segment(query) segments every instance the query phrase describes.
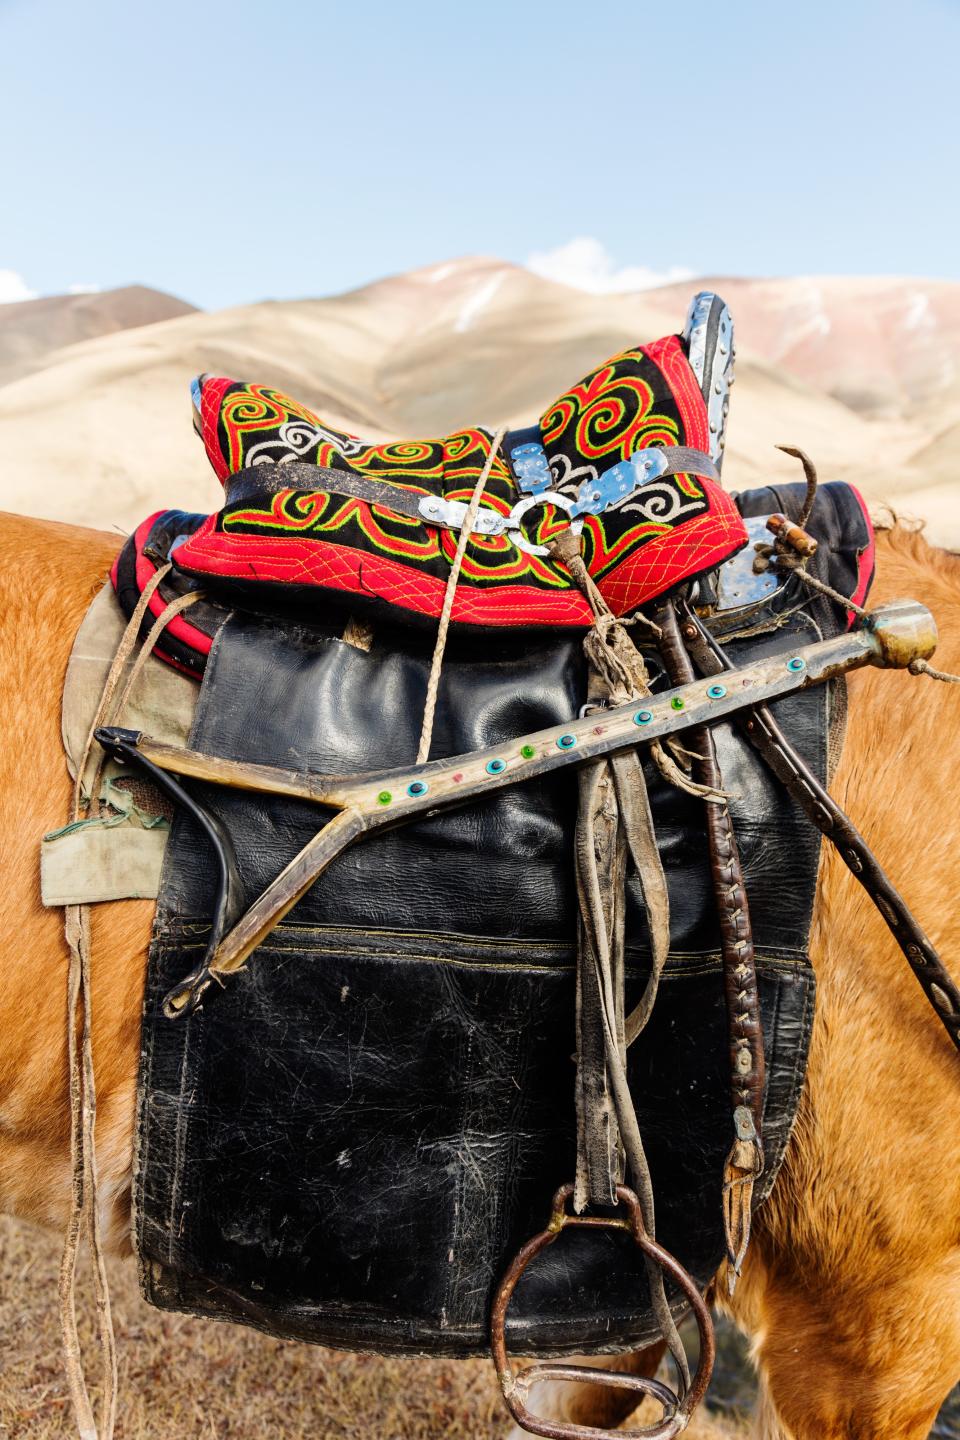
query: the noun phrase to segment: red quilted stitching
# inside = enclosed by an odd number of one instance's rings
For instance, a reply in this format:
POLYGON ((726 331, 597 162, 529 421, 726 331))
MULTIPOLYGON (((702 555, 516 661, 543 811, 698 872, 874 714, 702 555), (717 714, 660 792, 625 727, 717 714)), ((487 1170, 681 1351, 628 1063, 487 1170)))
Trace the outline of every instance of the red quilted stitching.
MULTIPOLYGON (((228 576, 258 582, 321 586, 376 597, 406 609, 437 617, 441 611, 445 581, 386 557, 307 537, 232 536, 215 530, 213 516, 177 552, 177 564, 192 573, 228 576)), ((635 550, 599 587, 615 613, 624 614, 692 576, 714 567, 742 547, 748 538, 741 517, 729 497, 713 485, 709 487, 713 510, 635 550)), ((512 626, 526 624, 585 625, 590 621, 588 605, 578 590, 548 592, 522 585, 475 587, 462 580, 455 598, 453 618, 461 623, 512 626)))
POLYGON ((219 442, 218 426, 223 399, 227 390, 235 381, 225 377, 206 377, 201 384, 201 429, 203 441, 208 458, 218 477, 222 482, 227 478, 229 471, 227 457, 222 453, 219 442))
MULTIPOLYGON (((441 611, 446 582, 380 555, 366 554, 350 547, 319 540, 225 535, 212 529, 207 521, 176 553, 177 564, 192 573, 227 576, 250 581, 315 586, 375 597, 402 608, 437 617, 441 611)), ((519 584, 482 588, 461 584, 457 588, 452 619, 459 623, 507 626, 538 624, 587 627, 591 620, 590 608, 580 592, 572 589, 545 593, 519 584)))
POLYGON ((723 495, 724 504, 713 513, 704 514, 630 554, 616 570, 598 585, 613 612, 621 615, 662 594, 684 581, 715 567, 742 548, 748 538, 742 519, 729 497, 723 495))

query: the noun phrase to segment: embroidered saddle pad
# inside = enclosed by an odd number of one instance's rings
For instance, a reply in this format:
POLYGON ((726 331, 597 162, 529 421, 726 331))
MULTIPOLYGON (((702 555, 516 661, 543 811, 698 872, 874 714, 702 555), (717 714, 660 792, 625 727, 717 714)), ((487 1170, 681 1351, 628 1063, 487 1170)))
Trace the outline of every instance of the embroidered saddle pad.
MULTIPOLYGON (((678 335, 633 348, 604 363, 557 399, 530 430, 509 435, 491 464, 477 526, 467 545, 451 618, 457 624, 505 626, 589 626, 591 609, 563 566, 544 551, 571 518, 564 511, 585 489, 651 446, 670 454, 699 451, 704 473, 658 473, 602 510, 582 516, 582 548, 587 567, 614 613, 621 614, 719 565, 744 544, 746 535, 736 506, 713 478, 708 406, 678 335), (507 519, 524 495, 524 460, 511 460, 511 451, 540 467, 522 527, 498 534, 478 533, 484 520, 507 519)), ((340 595, 354 610, 438 617, 460 531, 430 523, 416 508, 424 497, 466 504, 490 454, 492 435, 486 428, 467 428, 445 438, 373 444, 333 428, 295 400, 264 386, 205 374, 193 383, 195 422, 213 467, 226 488, 224 508, 189 529, 171 555, 180 573, 203 580, 206 590, 261 608, 277 599, 316 606, 318 590, 340 595)))

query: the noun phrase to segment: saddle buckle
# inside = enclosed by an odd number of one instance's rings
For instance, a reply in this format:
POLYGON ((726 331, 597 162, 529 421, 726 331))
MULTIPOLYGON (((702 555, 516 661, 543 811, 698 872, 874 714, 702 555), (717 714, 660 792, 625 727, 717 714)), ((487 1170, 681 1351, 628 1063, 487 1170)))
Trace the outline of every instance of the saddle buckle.
MULTIPOLYGON (((418 503, 419 514, 430 524, 456 530, 462 528, 468 507, 465 502, 444 499, 439 496, 428 495, 421 498, 418 503)), ((481 506, 476 512, 470 532, 476 535, 496 536, 504 532, 508 519, 492 508, 481 506)))
POLYGON ((595 478, 585 480, 581 486, 571 514, 575 516, 586 514, 599 515, 640 487, 660 477, 668 469, 668 460, 661 447, 654 446, 635 452, 629 459, 618 462, 595 478))
POLYGON ((525 494, 538 494, 550 487, 553 478, 546 453, 542 444, 532 443, 524 443, 514 447, 511 452, 511 463, 519 487, 525 494))
POLYGON ((571 518, 570 531, 574 536, 579 536, 583 523, 582 518, 576 517, 574 501, 564 494, 550 490, 545 490, 535 494, 529 494, 515 504, 505 524, 514 527, 508 530, 509 538, 517 548, 527 554, 546 557, 551 552, 548 546, 535 543, 525 537, 520 527, 522 520, 531 509, 544 505, 551 504, 556 508, 565 512, 571 518))

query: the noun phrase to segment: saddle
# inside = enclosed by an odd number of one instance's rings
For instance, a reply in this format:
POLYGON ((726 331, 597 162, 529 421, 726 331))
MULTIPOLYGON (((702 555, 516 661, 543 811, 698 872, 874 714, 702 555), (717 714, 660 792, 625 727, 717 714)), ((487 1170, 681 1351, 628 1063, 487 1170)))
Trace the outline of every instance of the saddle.
POLYGON ((139 770, 178 806, 161 883, 147 978, 138 1093, 135 1210, 142 1290, 150 1302, 342 1347, 471 1355, 490 1342, 509 1409, 538 1434, 526 1395, 545 1367, 514 1372, 507 1352, 617 1351, 664 1337, 677 1365, 677 1386, 622 1378, 662 1403, 658 1438, 682 1431, 709 1380, 713 1339, 703 1294, 723 1262, 732 1285, 785 1150, 803 1079, 815 991, 807 943, 822 832, 843 835, 845 856, 895 916, 905 953, 929 992, 953 982, 825 788, 842 741, 845 671, 859 664, 902 664, 933 649, 930 616, 906 602, 854 627, 872 580, 872 530, 852 487, 806 483, 729 496, 719 482, 733 350, 732 321, 718 296, 695 296, 683 334, 626 351, 574 386, 529 429, 495 435, 478 427, 438 441, 366 445, 263 386, 202 376, 193 387, 196 423, 226 496, 216 516, 160 512, 137 529, 114 566, 113 581, 132 630, 203 685, 186 748, 111 725, 97 731, 106 752, 139 770), (701 1331, 699 1363, 692 1375, 675 1325, 691 1310, 701 1331), (425 758, 415 762, 422 712, 437 702, 425 758))
MULTIPOLYGON (((209 597, 260 611, 315 614, 322 593, 325 613, 344 608, 367 618, 417 623, 438 617, 467 502, 485 466, 488 470, 454 598, 451 620, 456 625, 502 628, 586 628, 593 622, 590 604, 548 547, 568 525, 578 534, 586 567, 613 614, 625 614, 674 586, 710 572, 747 542, 736 504, 719 483, 723 412, 708 413, 707 376, 694 373, 681 337, 673 336, 613 357, 556 400, 531 428, 509 434, 492 454, 492 432, 477 426, 440 439, 371 444, 332 427, 294 400, 263 386, 203 374, 192 383, 194 422, 214 469, 225 485, 225 505, 209 518, 163 511, 140 526, 114 568, 114 585, 129 611, 163 555, 173 560, 177 577, 200 581, 209 597)), ((159 653, 197 672, 208 649, 197 614, 170 623, 159 653)), ((724 308, 712 298, 718 377, 732 365, 732 337, 719 331, 724 308)), ((150 606, 156 616, 175 587, 171 580, 150 606)))

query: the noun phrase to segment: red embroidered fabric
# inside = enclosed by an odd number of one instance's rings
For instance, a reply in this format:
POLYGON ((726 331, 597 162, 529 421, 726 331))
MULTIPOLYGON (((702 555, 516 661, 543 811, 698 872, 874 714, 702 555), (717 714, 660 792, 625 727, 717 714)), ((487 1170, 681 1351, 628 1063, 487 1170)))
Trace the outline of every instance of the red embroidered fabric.
MULTIPOLYGON (((292 459, 366 476, 411 493, 468 501, 493 442, 490 431, 473 427, 439 439, 371 444, 330 426, 306 407, 273 389, 220 377, 201 376, 197 424, 212 465, 222 480, 253 465, 267 466, 262 493, 228 502, 173 553, 178 568, 222 587, 277 588, 338 592, 356 602, 438 616, 458 534, 367 502, 327 491, 279 486, 283 461, 292 459)), ((573 498, 583 483, 648 445, 709 447, 705 405, 679 337, 672 336, 616 355, 558 398, 540 417, 540 431, 553 476, 551 488, 573 498)), ((734 503, 719 486, 700 476, 678 475, 651 481, 600 516, 585 516, 582 539, 585 564, 614 612, 620 615, 723 562, 746 542, 746 530, 734 503)), ((462 624, 504 626, 588 626, 591 611, 562 564, 521 550, 505 535, 470 537, 458 585, 452 619, 462 624)), ((494 461, 482 503, 507 516, 520 495, 503 455, 494 461)), ((533 511, 526 535, 542 545, 568 524, 564 510, 547 503, 533 511)))

